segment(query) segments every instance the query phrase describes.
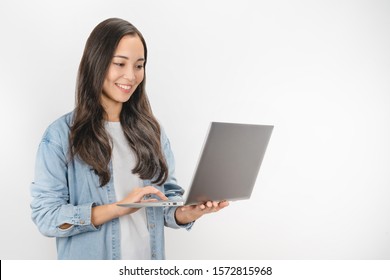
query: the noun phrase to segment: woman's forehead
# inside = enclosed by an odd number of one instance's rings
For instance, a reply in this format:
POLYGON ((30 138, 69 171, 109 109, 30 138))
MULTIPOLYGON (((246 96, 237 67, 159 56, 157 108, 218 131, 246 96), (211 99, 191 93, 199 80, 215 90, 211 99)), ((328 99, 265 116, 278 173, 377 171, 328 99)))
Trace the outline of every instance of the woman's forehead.
POLYGON ((142 58, 145 59, 144 54, 144 46, 139 36, 135 35, 124 35, 126 36, 122 37, 114 53, 114 57, 119 57, 127 59, 136 60, 138 60, 142 58))

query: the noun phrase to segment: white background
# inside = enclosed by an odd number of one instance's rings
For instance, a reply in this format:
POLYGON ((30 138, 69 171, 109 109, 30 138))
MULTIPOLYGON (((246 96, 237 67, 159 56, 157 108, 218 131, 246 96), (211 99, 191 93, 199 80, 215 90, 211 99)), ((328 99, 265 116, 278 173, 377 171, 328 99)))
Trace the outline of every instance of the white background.
POLYGON ((236 202, 220 213, 201 218, 190 232, 166 229, 166 250, 168 259, 390 259, 390 2, 377 0, 299 1, 208 1, 204 0, 182 1, 23 1, 1 0, 0 7, 1 161, 1 220, 0 259, 56 259, 55 240, 41 236, 30 218, 30 200, 29 185, 33 178, 35 155, 42 134, 50 123, 73 108, 76 73, 88 35, 99 22, 109 17, 121 17, 131 22, 141 30, 148 44, 147 89, 154 112, 163 124, 170 138, 176 156, 178 181, 185 189, 190 181, 210 121, 240 122, 276 125, 251 200, 236 202))

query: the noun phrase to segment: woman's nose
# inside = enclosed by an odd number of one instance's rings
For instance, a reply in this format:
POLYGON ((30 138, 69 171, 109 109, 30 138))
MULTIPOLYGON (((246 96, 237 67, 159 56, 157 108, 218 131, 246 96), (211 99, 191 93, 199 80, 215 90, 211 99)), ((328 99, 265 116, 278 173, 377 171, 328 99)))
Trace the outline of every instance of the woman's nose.
POLYGON ((123 76, 126 80, 127 79, 132 82, 135 81, 136 77, 135 78, 135 74, 133 70, 127 70, 123 76))

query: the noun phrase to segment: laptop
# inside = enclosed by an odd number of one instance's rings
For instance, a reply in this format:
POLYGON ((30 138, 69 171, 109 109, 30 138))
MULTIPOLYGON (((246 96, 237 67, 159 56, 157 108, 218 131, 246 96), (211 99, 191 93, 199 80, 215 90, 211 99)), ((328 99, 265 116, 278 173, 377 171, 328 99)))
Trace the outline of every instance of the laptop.
POLYGON ((206 202, 207 201, 232 201, 249 199, 252 193, 273 129, 273 125, 263 125, 211 122, 192 181, 188 194, 185 200, 164 200, 149 202, 143 202, 123 204, 116 204, 119 206, 136 208, 139 207, 154 207, 169 206, 192 205, 206 202))

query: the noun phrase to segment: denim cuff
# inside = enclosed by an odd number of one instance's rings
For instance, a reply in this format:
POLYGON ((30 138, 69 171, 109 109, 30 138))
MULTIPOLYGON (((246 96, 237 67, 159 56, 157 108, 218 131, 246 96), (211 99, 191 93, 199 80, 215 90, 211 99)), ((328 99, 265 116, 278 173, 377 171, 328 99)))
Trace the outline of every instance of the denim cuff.
POLYGON ((181 228, 185 228, 186 230, 190 230, 192 227, 194 223, 195 222, 186 223, 188 224, 178 225, 175 216, 176 209, 179 207, 167 207, 165 218, 166 224, 168 227, 177 229, 181 228))
POLYGON ((57 222, 58 228, 60 233, 67 235, 67 236, 84 232, 97 230, 98 228, 93 225, 91 219, 92 208, 97 204, 94 203, 85 204, 76 206, 70 205, 63 205, 60 211, 57 222), (73 225, 67 229, 60 229, 59 226, 66 223, 73 225))

